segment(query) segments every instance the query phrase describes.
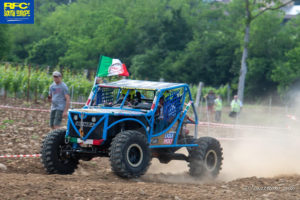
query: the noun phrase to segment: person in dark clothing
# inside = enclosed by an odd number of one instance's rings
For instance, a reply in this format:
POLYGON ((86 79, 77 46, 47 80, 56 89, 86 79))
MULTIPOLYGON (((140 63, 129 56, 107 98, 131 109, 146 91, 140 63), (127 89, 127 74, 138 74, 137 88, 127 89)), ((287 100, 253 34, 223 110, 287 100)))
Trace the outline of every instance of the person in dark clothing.
POLYGON ((206 97, 207 105, 207 109, 209 113, 212 113, 214 110, 214 106, 216 97, 214 92, 211 90, 210 90, 206 97))
POLYGON ((141 93, 138 91, 137 91, 133 100, 133 105, 135 106, 139 104, 140 102, 141 104, 141 93))
POLYGON ((209 121, 213 121, 214 106, 216 97, 215 93, 211 90, 210 90, 208 94, 205 96, 207 109, 207 120, 209 121))
POLYGON ((167 123, 165 119, 164 118, 164 96, 161 96, 160 101, 159 99, 159 104, 158 104, 155 116, 156 119, 155 124, 156 125, 155 128, 155 133, 158 133, 164 130, 164 129, 167 125, 167 123))

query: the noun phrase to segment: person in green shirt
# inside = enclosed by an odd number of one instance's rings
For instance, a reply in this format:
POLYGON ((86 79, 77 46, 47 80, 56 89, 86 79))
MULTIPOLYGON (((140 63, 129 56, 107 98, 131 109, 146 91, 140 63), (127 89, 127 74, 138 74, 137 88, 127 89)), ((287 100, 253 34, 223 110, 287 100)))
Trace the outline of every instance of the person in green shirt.
POLYGON ((217 97, 214 101, 215 113, 215 120, 216 122, 220 122, 221 121, 222 107, 222 100, 220 96, 218 94, 217 97))
POLYGON ((236 117, 240 112, 242 106, 242 102, 239 100, 237 95, 235 95, 234 98, 231 103, 231 111, 229 115, 231 117, 236 117))

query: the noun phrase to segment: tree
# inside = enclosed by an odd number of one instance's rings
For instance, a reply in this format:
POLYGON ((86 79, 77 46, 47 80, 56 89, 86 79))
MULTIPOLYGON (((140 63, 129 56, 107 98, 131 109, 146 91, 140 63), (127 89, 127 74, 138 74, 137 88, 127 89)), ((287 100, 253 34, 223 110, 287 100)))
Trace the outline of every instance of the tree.
POLYGON ((300 73, 300 45, 298 44, 299 45, 295 48, 286 53, 287 58, 288 58, 286 62, 279 65, 277 65, 276 69, 274 69, 272 77, 275 81, 279 83, 279 91, 282 94, 287 91, 288 86, 289 86, 297 81, 299 81, 300 73))
MULTIPOLYGON (((142 36, 146 36, 145 39, 150 37, 152 41, 148 45, 152 46, 142 54, 135 56, 132 61, 132 68, 136 77, 144 77, 148 78, 152 80, 157 80, 162 77, 167 78, 169 75, 168 71, 172 71, 174 60, 170 59, 175 54, 182 51, 185 47, 187 42, 191 41, 192 35, 191 29, 188 25, 185 18, 182 15, 182 11, 177 9, 169 8, 171 16, 167 17, 162 17, 160 23, 155 27, 159 27, 158 31, 152 31, 152 26, 146 27, 147 32, 142 34, 142 36), (151 37, 153 32, 156 34, 151 37)), ((179 79, 173 76, 173 81, 178 81, 179 79)))
POLYGON ((197 6, 192 8, 186 18, 187 23, 191 29, 192 35, 190 39, 185 41, 186 44, 182 50, 170 52, 161 64, 165 80, 170 81, 186 82, 188 83, 197 84, 200 80, 206 83, 205 84, 217 87, 233 81, 235 74, 234 74, 237 63, 235 52, 239 47, 239 42, 236 35, 239 27, 238 17, 232 17, 232 15, 227 15, 224 9, 224 4, 218 4, 198 3, 197 6), (192 12, 194 8, 196 11, 192 12))
POLYGON ((8 30, 8 25, 5 25, 1 24, 0 27, 0 59, 1 59, 5 58, 8 54, 10 50, 10 45, 11 41, 10 41, 8 33, 9 33, 8 30))
POLYGON ((45 64, 52 66, 56 66, 58 64, 60 56, 64 55, 66 51, 66 47, 65 43, 62 38, 58 35, 54 35, 46 38, 44 38, 35 43, 34 42, 31 49, 29 52, 29 61, 40 65, 45 64))
POLYGON ((295 84, 300 80, 300 38, 298 37, 300 30, 300 16, 299 15, 285 24, 285 28, 280 31, 281 38, 280 42, 282 43, 279 48, 283 55, 281 59, 277 61, 275 67, 272 71, 272 75, 271 76, 272 80, 278 84, 278 91, 281 96, 285 95, 291 88, 295 84))
POLYGON ((250 31, 251 23, 260 16, 264 14, 266 11, 273 10, 277 10, 293 2, 293 0, 288 1, 284 3, 283 4, 281 0, 262 0, 258 1, 254 0, 242 0, 244 5, 245 12, 244 23, 244 33, 243 48, 243 52, 241 62, 241 66, 239 79, 238 88, 238 95, 239 99, 243 101, 244 95, 245 82, 247 71, 248 45, 249 47, 250 37, 250 31))
POLYGON ((282 61, 285 56, 284 52, 288 51, 292 43, 289 39, 291 35, 283 32, 286 28, 286 26, 282 24, 284 17, 284 13, 277 11, 264 13, 264 17, 256 19, 251 26, 251 30, 250 34, 253 35, 249 44, 249 55, 247 65, 248 63, 248 69, 246 81, 247 83, 247 87, 245 87, 245 94, 244 98, 248 101, 254 100, 258 98, 263 98, 272 94, 276 91, 277 83, 271 78, 272 72, 278 63, 282 61))

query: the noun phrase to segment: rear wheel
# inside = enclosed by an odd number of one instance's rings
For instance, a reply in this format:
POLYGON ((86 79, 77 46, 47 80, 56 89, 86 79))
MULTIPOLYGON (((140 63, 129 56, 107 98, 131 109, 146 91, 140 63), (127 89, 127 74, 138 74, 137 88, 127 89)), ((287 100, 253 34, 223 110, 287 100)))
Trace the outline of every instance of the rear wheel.
POLYGON ((55 130, 49 133, 48 135, 43 142, 41 151, 42 157, 41 155, 42 162, 47 172, 47 173, 54 174, 72 174, 75 170, 77 167, 78 163, 78 159, 73 157, 64 150, 69 150, 72 148, 70 144, 66 144, 65 141, 65 136, 66 130, 62 129, 58 129, 60 130, 55 130))
POLYGON ((221 169, 223 157, 222 149, 218 140, 215 139, 210 137, 201 137, 203 138, 199 138, 196 142, 199 146, 191 148, 189 150, 190 163, 189 164, 189 172, 192 176, 201 178, 207 176, 205 177, 213 178, 217 177, 218 174, 221 169))
POLYGON ((150 164, 151 156, 149 147, 145 135, 137 131, 133 130, 128 130, 120 133, 116 135, 116 136, 113 140, 109 149, 109 153, 111 164, 112 171, 118 175, 125 178, 135 178, 139 177, 144 174, 145 174, 150 164))

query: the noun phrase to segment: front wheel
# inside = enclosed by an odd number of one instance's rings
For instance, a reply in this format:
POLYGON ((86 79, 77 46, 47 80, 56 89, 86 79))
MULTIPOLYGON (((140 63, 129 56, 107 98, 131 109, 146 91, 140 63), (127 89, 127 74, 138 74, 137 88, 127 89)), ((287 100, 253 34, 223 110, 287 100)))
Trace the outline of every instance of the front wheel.
POLYGON ((190 161, 189 166, 189 171, 190 175, 191 175, 198 178, 208 177, 209 178, 216 178, 219 173, 221 169, 223 157, 222 149, 218 140, 215 139, 210 137, 201 137, 203 138, 199 138, 196 142, 199 146, 190 148, 189 151, 189 157, 190 161))
POLYGON ((121 177, 126 178, 135 178, 139 177, 144 174, 145 174, 150 164, 151 156, 149 147, 145 135, 137 131, 133 130, 128 130, 120 133, 116 135, 116 136, 113 140, 109 149, 109 153, 112 171, 121 177))
POLYGON ((70 150, 71 148, 70 144, 66 144, 65 141, 65 136, 66 130, 62 129, 58 129, 60 130, 55 130, 49 133, 48 135, 43 142, 41 151, 42 157, 41 155, 42 162, 48 174, 72 174, 75 170, 77 168, 78 162, 78 158, 75 158, 65 152, 68 152, 65 150, 70 150))

